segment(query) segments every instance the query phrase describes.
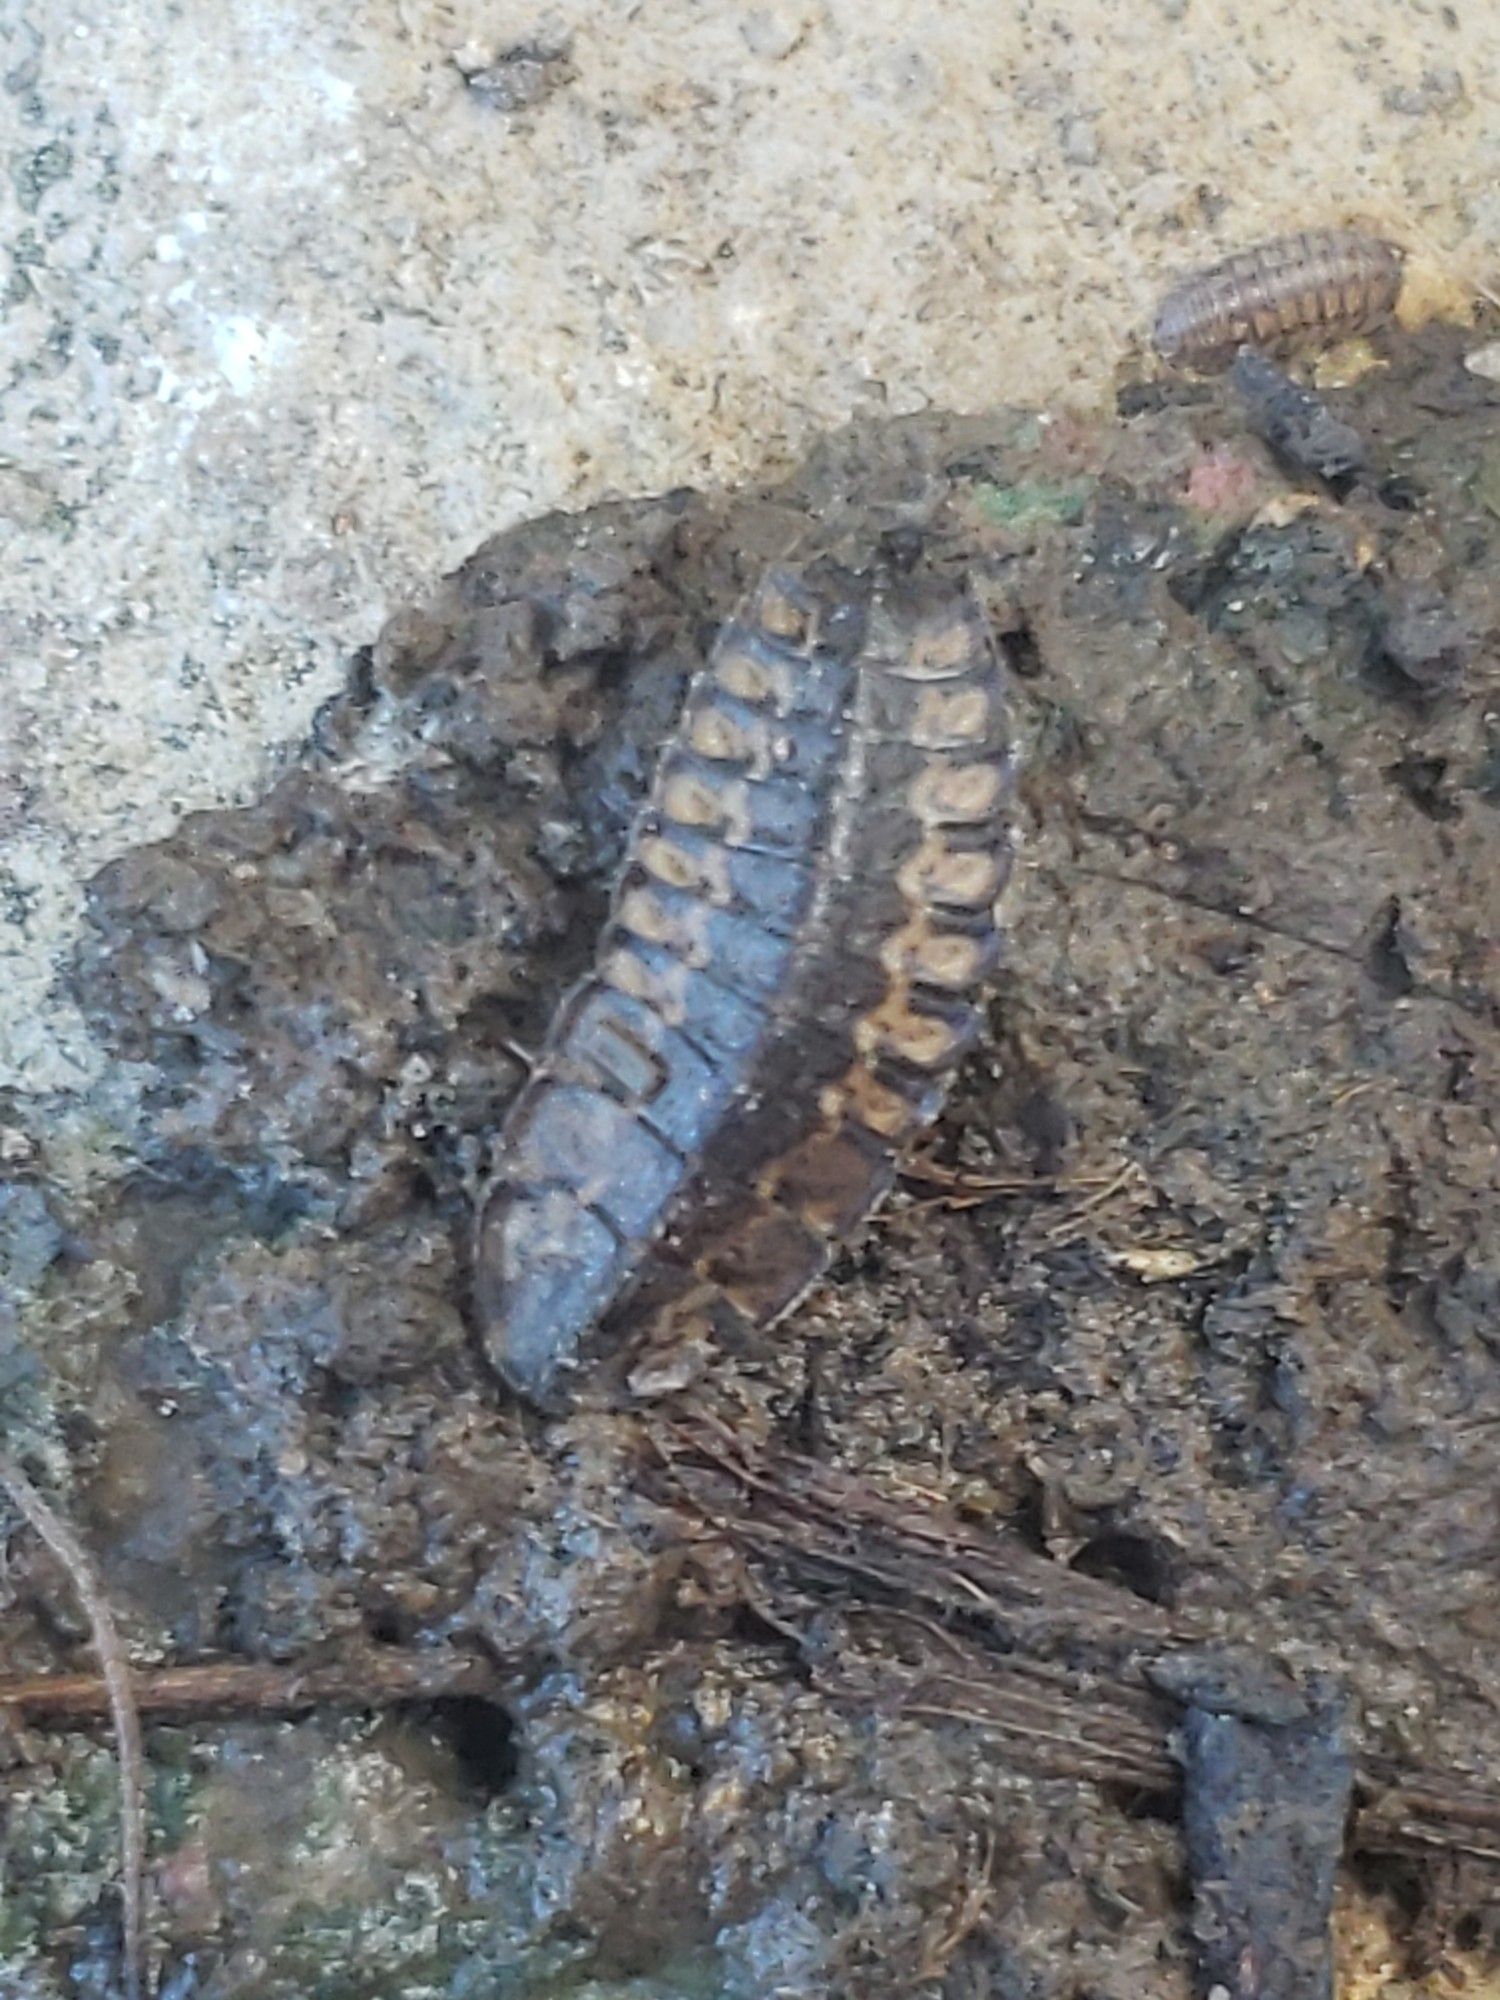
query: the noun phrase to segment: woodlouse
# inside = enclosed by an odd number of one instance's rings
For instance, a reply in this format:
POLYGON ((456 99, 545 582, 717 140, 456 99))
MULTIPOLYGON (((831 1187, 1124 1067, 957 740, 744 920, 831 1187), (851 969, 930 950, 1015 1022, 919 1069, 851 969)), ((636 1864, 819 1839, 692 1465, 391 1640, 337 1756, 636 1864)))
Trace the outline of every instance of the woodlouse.
POLYGON ((1394 245, 1352 230, 1328 229, 1296 232, 1230 257, 1183 280, 1168 293, 1156 317, 1152 343, 1170 363, 1202 368, 1227 365, 1240 345, 1272 347, 1318 338, 1329 340, 1350 337, 1380 323, 1393 309, 1402 283, 1401 257, 1394 245))
POLYGON ((824 563, 771 571, 744 616, 730 622, 693 686, 635 828, 593 969, 560 1004, 540 1062, 502 1127, 495 1179, 481 1211, 475 1258, 476 1309, 489 1358, 517 1392, 547 1407, 584 1358, 636 1357, 631 1384, 666 1387, 692 1349, 769 1325, 792 1308, 890 1186, 901 1149, 935 1114, 978 1025, 977 993, 997 954, 994 903, 1007 869, 1008 750, 1000 662, 983 616, 966 591, 908 580, 871 582, 824 563))

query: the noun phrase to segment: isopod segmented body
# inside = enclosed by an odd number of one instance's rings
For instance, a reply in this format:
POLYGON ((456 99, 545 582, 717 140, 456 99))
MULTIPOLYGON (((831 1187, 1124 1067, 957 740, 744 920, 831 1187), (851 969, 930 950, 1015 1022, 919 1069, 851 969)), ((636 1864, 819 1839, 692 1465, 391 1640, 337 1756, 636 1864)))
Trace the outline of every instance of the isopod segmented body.
POLYGON ((774 1323, 817 1281, 843 1239, 888 1191, 902 1147, 935 1113, 977 1026, 977 994, 997 952, 994 905, 1006 871, 1007 744, 1000 665, 982 614, 963 590, 868 579, 818 564, 771 571, 744 616, 729 623, 692 689, 636 826, 593 969, 560 1005, 540 1063, 506 1120, 476 1245, 476 1306, 489 1357, 519 1394, 554 1404, 570 1372, 592 1355, 649 1352, 643 1380, 668 1380, 674 1353, 774 1323))
POLYGON ((1230 257, 1182 281, 1166 295, 1152 330, 1155 349, 1169 362, 1203 369, 1226 365, 1241 345, 1272 347, 1320 338, 1327 340, 1351 337, 1380 323, 1393 310, 1402 284, 1400 252, 1384 240, 1348 230, 1333 229, 1298 232, 1230 257))

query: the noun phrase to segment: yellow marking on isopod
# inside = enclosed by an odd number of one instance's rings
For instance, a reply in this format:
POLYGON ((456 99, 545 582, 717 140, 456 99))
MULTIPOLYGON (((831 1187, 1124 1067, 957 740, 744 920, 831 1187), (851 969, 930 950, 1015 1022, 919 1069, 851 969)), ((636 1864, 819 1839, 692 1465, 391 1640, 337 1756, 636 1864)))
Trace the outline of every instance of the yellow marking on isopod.
POLYGON ((991 902, 1003 882, 1004 870, 1000 859, 989 852, 958 849, 950 846, 937 831, 929 831, 914 854, 899 869, 896 880, 901 894, 917 908, 929 904, 974 910, 991 902))
POLYGON ((1004 790, 1003 772, 991 762, 954 765, 937 761, 923 769, 911 783, 908 801, 913 816, 925 826, 987 823, 999 806, 1004 790))
POLYGON ((599 969, 601 979, 611 988, 654 1009, 668 1026, 681 1027, 687 1019, 687 983, 690 969, 679 960, 659 973, 625 945, 605 954, 599 969))
POLYGON ((674 907, 647 886, 627 889, 620 899, 617 915, 622 926, 644 942, 663 947, 697 970, 709 963, 705 934, 707 911, 701 903, 688 901, 674 907))
POLYGON ((699 709, 690 722, 687 733, 688 744, 697 753, 713 761, 729 761, 748 764, 760 775, 768 774, 773 761, 773 739, 768 728, 742 723, 710 705, 699 709))
POLYGON ((641 839, 638 851, 642 866, 655 878, 667 886, 700 895, 716 907, 729 907, 734 899, 727 858, 721 847, 714 846, 692 851, 662 835, 647 835, 641 839))
POLYGON ((915 1130, 918 1121, 913 1108, 901 1095, 879 1080, 866 1064, 860 1063, 852 1066, 838 1082, 824 1087, 818 1094, 819 1113, 830 1125, 846 1115, 879 1137, 892 1141, 902 1140, 915 1130))
POLYGON ((935 681, 950 680, 972 669, 976 663, 975 632, 965 619, 955 618, 918 631, 887 664, 887 670, 898 678, 913 681, 935 681))
POLYGON ((755 624, 773 637, 796 644, 805 644, 810 634, 811 620, 806 612, 769 579, 763 586, 754 603, 752 614, 755 624))
POLYGON ((763 660, 744 650, 729 650, 715 662, 714 673, 716 681, 728 693, 752 705, 771 707, 779 716, 791 711, 794 698, 793 674, 787 663, 779 660, 763 660))
POLYGON ((720 792, 691 773, 677 772, 667 778, 662 789, 661 806, 667 817, 684 826, 715 829, 723 825, 724 809, 720 792))
POLYGON ((990 702, 985 688, 971 686, 948 688, 934 685, 922 687, 908 731, 910 741, 919 749, 956 749, 983 742, 988 735, 990 722, 990 702))
POLYGON ((942 989, 961 992, 975 984, 983 968, 985 954, 983 942, 973 937, 938 929, 924 916, 914 915, 903 928, 887 937, 880 949, 880 963, 892 977, 919 981, 942 989))
POLYGON ((745 781, 738 779, 722 784, 711 784, 695 773, 676 770, 663 783, 660 800, 662 812, 669 819, 681 825, 708 830, 732 845, 742 845, 750 841, 752 829, 749 792, 745 781))
POLYGON ((672 914, 647 890, 638 888, 627 892, 621 899, 618 915, 623 926, 644 942, 665 945, 673 943, 677 927, 672 914))
POLYGON ((856 1023, 853 1038, 857 1052, 867 1057, 886 1052, 923 1069, 936 1069, 955 1057, 962 1043, 959 1030, 939 1017, 924 1013, 911 1006, 909 988, 895 983, 882 1001, 856 1023))

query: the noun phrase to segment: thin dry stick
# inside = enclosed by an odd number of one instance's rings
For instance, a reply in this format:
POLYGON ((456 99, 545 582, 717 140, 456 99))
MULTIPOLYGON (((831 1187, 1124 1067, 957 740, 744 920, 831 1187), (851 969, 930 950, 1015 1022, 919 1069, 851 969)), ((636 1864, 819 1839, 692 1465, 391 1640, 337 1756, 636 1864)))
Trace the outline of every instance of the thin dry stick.
POLYGON ((65 1572, 89 1620, 92 1643, 108 1693, 120 1783, 122 1951, 127 2000, 140 2000, 146 1984, 145 1905, 145 1766, 140 1724, 132 1690, 130 1670, 114 1619, 90 1558, 76 1537, 8 1453, 0 1450, 0 1486, 65 1572))
MULTIPOLYGON (((1116 1657, 1123 1635, 1159 1652, 1164 1641, 1194 1635, 1159 1609, 1102 1582, 1061 1570, 1050 1592, 1041 1587, 1047 1561, 1028 1552, 1024 1564, 1008 1537, 974 1529, 909 1488, 897 1507, 888 1492, 861 1477, 783 1452, 751 1455, 720 1421, 701 1411, 657 1431, 651 1438, 675 1495, 729 1541, 772 1569, 771 1577, 752 1576, 757 1615, 795 1638, 805 1610, 800 1595, 784 1600, 775 1573, 844 1586, 846 1615, 875 1633, 854 1662, 818 1662, 813 1681, 832 1697, 889 1713, 975 1725, 1004 1741, 1021 1767, 1104 1782, 1124 1780, 1152 1789, 1175 1786, 1179 1773, 1171 1738, 1178 1705, 1140 1687, 1127 1658, 1116 1657), (1097 1646, 1102 1661, 1083 1674, 1019 1653, 996 1657, 982 1631, 942 1627, 940 1616, 976 1605, 1017 1643, 1064 1628, 1097 1646), (707 1463, 742 1489, 742 1501, 698 1490, 692 1475, 707 1463), (928 1656, 911 1664, 890 1641, 910 1632, 923 1642, 928 1656)), ((1500 1792, 1482 1789, 1464 1775, 1372 1757, 1360 1763, 1353 1845, 1371 1853, 1437 1852, 1500 1865, 1500 1792)))
MULTIPOLYGON (((135 1705, 141 1716, 182 1720, 198 1717, 288 1717, 314 1710, 377 1710, 388 1706, 463 1696, 498 1699, 504 1666, 479 1655, 434 1651, 365 1652, 350 1658, 288 1664, 226 1660, 137 1669, 131 1678, 135 1705)), ((31 1727, 58 1728, 88 1725, 111 1713, 109 1689, 101 1675, 0 1676, 0 1715, 13 1714, 31 1727)))

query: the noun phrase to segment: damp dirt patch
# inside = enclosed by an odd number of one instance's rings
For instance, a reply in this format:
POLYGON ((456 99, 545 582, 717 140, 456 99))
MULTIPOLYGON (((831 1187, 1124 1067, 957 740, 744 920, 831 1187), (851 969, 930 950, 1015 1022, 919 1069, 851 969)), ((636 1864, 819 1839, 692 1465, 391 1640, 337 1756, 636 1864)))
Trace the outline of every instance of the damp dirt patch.
MULTIPOLYGON (((1292 463, 1236 381, 1135 386, 1105 426, 1016 412, 858 426, 774 489, 666 496, 538 520, 487 544, 363 653, 276 785, 247 809, 199 814, 99 874, 71 990, 134 1092, 99 1130, 95 1179, 54 1172, 45 1106, 9 1111, 0 1180, 1 1382, 14 1448, 67 1502, 138 1662, 319 1669, 304 1703, 149 1725, 155 1950, 178 1996, 445 1994, 1187 1996, 1199 1974, 1185 1850, 1162 1652, 1206 1646, 1338 1702, 1340 1759, 1366 1788, 1413 1768, 1480 1790, 1499 1765, 1496 1437, 1500 1360, 1500 875, 1500 389, 1463 368, 1464 336, 1441 329, 1382 341, 1379 366, 1322 401, 1357 450, 1292 463), (715 625, 810 522, 933 578, 967 576, 1010 664, 1021 771, 1006 954, 981 1048, 892 1202, 795 1318, 670 1406, 548 1425, 509 1400, 479 1362, 466 1320, 468 1222, 494 1133, 560 994, 588 962, 628 822, 715 625), (821 1489, 806 1468, 916 1517, 1005 1551, 1019 1583, 966 1569, 969 1610, 848 1515, 830 1541, 794 1527, 821 1489), (1080 1741, 1101 1689, 1159 1745, 1122 1764, 1049 1764, 972 1691, 990 1655, 1080 1741), (390 1657, 481 1657, 484 1681, 422 1699, 390 1657), (800 1466, 793 1493, 752 1483, 765 1463, 800 1466)), ((8 1774, 0 1964, 36 1996, 107 1992, 117 1945, 108 1739, 22 1735, 8 1774)), ((1411 1952, 1494 1960, 1500 1831, 1404 1845, 1388 1825, 1344 1861, 1345 1892, 1375 1899, 1411 1952)), ((61 1581, 17 1529, 0 1599, 12 1671, 85 1669, 89 1634, 61 1581)))

